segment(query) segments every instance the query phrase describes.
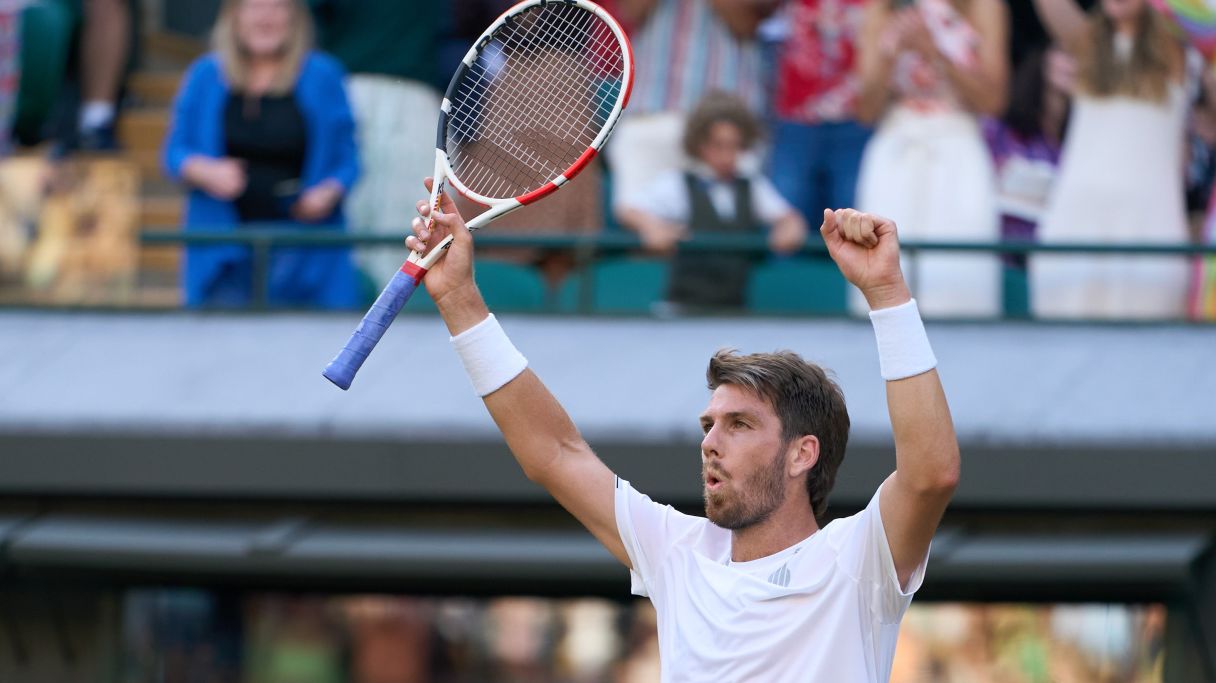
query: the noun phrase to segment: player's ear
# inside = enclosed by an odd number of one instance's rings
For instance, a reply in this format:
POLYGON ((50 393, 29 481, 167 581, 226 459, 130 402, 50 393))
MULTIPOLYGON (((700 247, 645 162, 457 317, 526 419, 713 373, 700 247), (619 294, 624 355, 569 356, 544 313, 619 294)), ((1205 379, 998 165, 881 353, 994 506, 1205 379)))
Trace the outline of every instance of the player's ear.
POLYGON ((813 435, 803 435, 792 440, 788 452, 787 465, 788 475, 795 478, 800 477, 815 466, 818 460, 820 449, 819 439, 813 435))

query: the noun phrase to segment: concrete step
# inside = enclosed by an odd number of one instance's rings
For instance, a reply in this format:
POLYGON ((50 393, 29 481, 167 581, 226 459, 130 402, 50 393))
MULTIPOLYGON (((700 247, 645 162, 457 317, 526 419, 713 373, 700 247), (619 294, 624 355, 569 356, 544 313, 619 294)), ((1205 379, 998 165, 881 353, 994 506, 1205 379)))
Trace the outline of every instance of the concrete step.
POLYGON ((157 149, 153 150, 124 151, 123 155, 127 158, 136 163, 145 182, 150 182, 163 176, 163 172, 161 166, 161 151, 157 149))
POLYGON ((152 175, 145 174, 142 179, 141 195, 145 197, 167 197, 171 196, 180 197, 185 195, 182 185, 164 176, 159 165, 160 161, 158 152, 156 173, 152 175))
POLYGON ((133 108, 124 111, 118 119, 117 126, 117 135, 119 143, 124 150, 139 153, 146 152, 159 153, 164 141, 169 125, 169 111, 165 108, 133 108))
POLYGON ((127 81, 127 86, 130 94, 138 106, 167 108, 171 105, 180 85, 183 75, 181 71, 173 70, 161 71, 142 71, 132 74, 127 81))
POLYGON ((138 108, 125 109, 117 121, 117 137, 123 155, 136 163, 140 169, 142 178, 149 181, 162 176, 161 163, 162 147, 169 127, 169 113, 167 108, 159 107, 138 108))
POLYGON ((147 246, 140 249, 139 260, 140 277, 160 282, 171 283, 176 282, 182 260, 182 252, 179 246, 147 246))
POLYGON ((205 53, 208 48, 207 41, 169 31, 151 31, 142 36, 142 55, 144 64, 157 69, 183 69, 195 59, 205 53))
MULTIPOLYGON (((184 197, 177 195, 145 195, 141 197, 140 214, 140 222, 141 230, 171 230, 180 227, 185 203, 184 197)), ((141 277, 163 283, 176 283, 179 270, 181 266, 181 247, 173 245, 142 247, 140 251, 140 265, 141 277)))
POLYGON ((141 197, 140 216, 140 224, 143 229, 166 229, 180 226, 184 210, 185 199, 179 195, 145 195, 141 197))

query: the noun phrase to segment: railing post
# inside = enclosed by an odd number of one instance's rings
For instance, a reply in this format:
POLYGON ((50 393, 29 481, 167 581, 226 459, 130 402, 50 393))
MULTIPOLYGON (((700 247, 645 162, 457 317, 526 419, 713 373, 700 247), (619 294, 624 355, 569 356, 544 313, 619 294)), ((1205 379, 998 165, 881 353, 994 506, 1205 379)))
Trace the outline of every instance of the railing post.
POLYGON ((592 308, 594 285, 592 281, 594 277, 594 269, 592 264, 599 259, 599 241, 580 242, 575 252, 576 264, 576 272, 578 279, 576 294, 575 311, 581 315, 591 314, 592 308))
POLYGON ((253 261, 252 266, 253 308, 261 310, 269 306, 269 279, 268 275, 270 250, 270 238, 259 236, 252 240, 253 261))

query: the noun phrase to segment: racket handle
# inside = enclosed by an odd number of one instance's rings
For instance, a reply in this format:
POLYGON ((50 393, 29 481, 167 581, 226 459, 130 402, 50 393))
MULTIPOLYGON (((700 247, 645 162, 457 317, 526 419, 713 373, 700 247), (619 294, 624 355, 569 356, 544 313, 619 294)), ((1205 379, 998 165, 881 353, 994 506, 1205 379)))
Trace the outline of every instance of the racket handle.
POLYGON ((358 371, 405 303, 412 295, 425 274, 426 270, 408 262, 393 277, 375 301, 338 355, 329 363, 322 375, 343 390, 348 389, 358 371))

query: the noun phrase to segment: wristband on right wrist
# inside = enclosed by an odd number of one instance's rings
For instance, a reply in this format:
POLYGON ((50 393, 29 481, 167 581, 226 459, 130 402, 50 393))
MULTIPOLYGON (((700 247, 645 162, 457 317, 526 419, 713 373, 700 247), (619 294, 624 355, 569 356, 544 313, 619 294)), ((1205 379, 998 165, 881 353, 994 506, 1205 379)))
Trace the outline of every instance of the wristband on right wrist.
POLYGON ((881 374, 885 381, 894 381, 922 374, 936 368, 937 362, 929 342, 915 299, 897 306, 871 311, 869 315, 874 329, 878 348, 881 374))

